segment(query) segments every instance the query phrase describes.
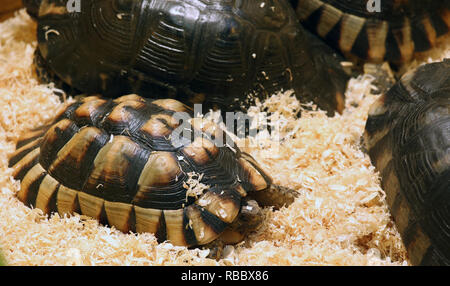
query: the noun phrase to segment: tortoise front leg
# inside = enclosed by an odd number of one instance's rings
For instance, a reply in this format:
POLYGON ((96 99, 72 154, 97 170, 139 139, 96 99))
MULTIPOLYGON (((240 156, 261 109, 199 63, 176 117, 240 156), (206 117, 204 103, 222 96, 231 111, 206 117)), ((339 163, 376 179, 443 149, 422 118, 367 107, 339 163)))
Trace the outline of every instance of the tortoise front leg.
POLYGON ((251 198, 256 200, 259 204, 264 207, 269 206, 273 206, 275 210, 281 209, 283 207, 287 207, 293 203, 299 194, 298 192, 289 188, 274 184, 271 184, 270 187, 260 191, 256 191, 249 194, 251 198))

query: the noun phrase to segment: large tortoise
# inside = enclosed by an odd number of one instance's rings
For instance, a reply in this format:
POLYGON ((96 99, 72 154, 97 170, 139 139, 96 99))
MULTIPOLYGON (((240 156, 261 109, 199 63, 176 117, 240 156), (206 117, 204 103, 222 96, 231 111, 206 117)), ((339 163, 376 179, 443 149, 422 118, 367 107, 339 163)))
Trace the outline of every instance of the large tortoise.
POLYGON ((433 265, 450 265, 450 59, 443 62, 424 65, 404 75, 394 87, 376 101, 371 108, 364 135, 364 144, 373 163, 381 174, 382 184, 387 196, 387 202, 398 229, 402 237, 412 264, 433 265))
POLYGON ((66 0, 25 0, 29 12, 38 19, 38 45, 36 60, 41 79, 61 79, 65 85, 84 93, 93 94, 98 93, 112 97, 134 92, 145 97, 174 98, 186 103, 204 103, 207 108, 216 106, 224 110, 235 110, 249 105, 256 98, 263 98, 277 91, 294 89, 297 96, 306 102, 312 101, 331 115, 336 111, 342 112, 344 105, 344 94, 348 78, 340 64, 341 59, 332 51, 323 52, 327 49, 311 47, 310 42, 316 43, 321 40, 307 37, 288 1, 282 0, 231 1, 227 0, 109 0, 79 1, 81 10, 68 12, 66 0))
POLYGON ((207 244, 221 235, 224 242, 233 243, 240 241, 246 233, 256 228, 263 218, 258 205, 281 207, 294 202, 297 192, 272 184, 271 178, 255 161, 251 156, 241 151, 217 124, 193 117, 190 108, 178 101, 171 99, 150 100, 133 94, 113 99, 91 96, 80 99, 66 107, 54 121, 25 134, 17 144, 17 150, 10 158, 9 164, 13 169, 14 178, 21 181, 21 187, 18 197, 24 203, 43 210, 47 214, 55 212, 62 214, 82 213, 125 232, 154 232, 159 242, 169 240, 172 244, 190 246, 207 244), (197 179, 202 185, 190 184, 197 179))
POLYGON ((346 55, 352 55, 366 61, 377 62, 387 61, 399 64, 410 61, 416 53, 428 50, 435 46, 437 39, 450 31, 450 0, 410 0, 406 1, 362 0, 345 1, 341 0, 289 0, 295 9, 300 20, 307 28, 322 37, 328 43, 346 55))

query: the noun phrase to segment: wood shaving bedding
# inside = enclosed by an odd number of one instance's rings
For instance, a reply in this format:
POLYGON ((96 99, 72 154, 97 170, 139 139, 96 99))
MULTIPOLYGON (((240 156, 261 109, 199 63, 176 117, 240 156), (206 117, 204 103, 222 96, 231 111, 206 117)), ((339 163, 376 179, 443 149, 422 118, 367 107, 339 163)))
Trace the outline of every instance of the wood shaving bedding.
MULTIPOLYGON (((302 195, 289 207, 275 212, 268 208, 264 209, 265 219, 263 225, 239 245, 225 247, 225 258, 218 261, 207 258, 209 249, 190 249, 174 246, 169 243, 158 244, 153 234, 125 234, 115 229, 99 225, 97 221, 81 215, 60 217, 57 213, 47 218, 40 210, 28 208, 15 197, 21 185, 12 179, 7 156, 14 151, 14 144, 21 133, 46 121, 62 106, 51 85, 39 85, 31 66, 33 53, 36 46, 35 33, 36 26, 22 9, 14 17, 0 24, 0 247, 9 265, 408 265, 404 247, 392 221, 384 199, 385 195, 379 184, 379 177, 369 158, 359 148, 360 138, 363 132, 369 107, 378 96, 371 94, 373 77, 363 75, 350 81, 346 95, 347 107, 343 115, 328 117, 321 111, 302 111, 302 117, 298 119, 294 115, 304 107, 288 92, 278 94, 250 109, 253 114, 258 114, 265 110, 270 111, 272 120, 279 127, 275 133, 261 132, 257 138, 240 139, 240 146, 252 155, 273 177, 275 182, 296 189, 302 195)), ((446 38, 436 50, 420 57, 420 62, 431 62, 450 56, 450 39, 446 38)))

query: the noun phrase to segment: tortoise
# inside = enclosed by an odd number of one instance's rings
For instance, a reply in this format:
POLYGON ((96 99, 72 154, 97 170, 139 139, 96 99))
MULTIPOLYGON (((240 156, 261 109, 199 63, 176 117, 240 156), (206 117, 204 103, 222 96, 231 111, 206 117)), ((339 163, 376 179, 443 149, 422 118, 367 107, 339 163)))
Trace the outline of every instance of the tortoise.
POLYGON ((18 140, 16 151, 11 155, 9 162, 14 178, 21 181, 21 188, 18 194, 19 201, 40 209, 47 214, 57 212, 62 215, 77 213, 85 215, 125 232, 153 232, 159 242, 168 241, 175 245, 188 246, 204 245, 220 237, 226 244, 241 241, 247 233, 255 229, 263 219, 260 206, 272 206, 279 208, 292 204, 298 192, 273 184, 271 178, 248 153, 242 152, 219 126, 212 122, 192 117, 192 110, 184 104, 173 99, 150 99, 131 94, 113 99, 97 96, 82 97, 67 106, 49 123, 28 132, 18 140))
POLYGON ((410 61, 416 53, 428 50, 434 46, 437 39, 450 31, 450 0, 410 0, 406 1, 360 0, 345 1, 339 0, 289 0, 296 10, 299 18, 305 27, 322 37, 326 42, 346 55, 350 55, 366 61, 377 62, 388 61, 396 64, 400 64, 410 61))
POLYGON ((152 98, 173 98, 189 104, 202 103, 208 107, 231 111, 242 109, 254 102, 255 98, 263 98, 278 91, 292 89, 302 101, 312 101, 332 116, 335 111, 342 112, 344 105, 344 94, 349 77, 339 64, 343 59, 332 51, 325 57, 311 45, 290 4, 283 0, 230 1, 226 0, 176 0, 172 1, 158 0, 104 0, 80 1, 80 12, 68 12, 66 0, 27 0, 26 4, 30 13, 38 19, 36 61, 39 74, 43 82, 51 80, 59 83, 58 79, 79 93, 94 94, 98 93, 110 97, 133 93, 152 98))
POLYGON ((374 165, 380 173, 387 202, 396 225, 406 247, 411 263, 415 265, 450 265, 450 143, 450 59, 442 62, 427 64, 405 74, 398 83, 371 106, 363 138, 364 145, 374 165))

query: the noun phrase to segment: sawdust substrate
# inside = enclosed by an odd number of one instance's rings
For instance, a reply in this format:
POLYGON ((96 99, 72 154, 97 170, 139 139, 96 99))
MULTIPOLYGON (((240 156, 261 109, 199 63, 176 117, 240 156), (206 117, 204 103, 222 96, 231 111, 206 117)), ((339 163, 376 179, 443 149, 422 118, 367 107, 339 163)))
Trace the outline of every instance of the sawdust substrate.
MULTIPOLYGON (((8 167, 8 155, 14 151, 15 142, 22 132, 40 125, 52 117, 62 104, 50 85, 39 85, 32 68, 32 58, 36 43, 35 33, 36 25, 21 9, 14 17, 0 24, 0 247, 9 265, 408 265, 406 252, 388 210, 378 174, 367 156, 360 150, 360 138, 363 132, 369 108, 378 95, 372 94, 372 77, 365 75, 351 80, 346 95, 347 108, 342 116, 327 117, 323 111, 305 111, 299 120, 294 116, 303 106, 288 92, 278 94, 250 109, 258 115, 262 109, 272 112, 272 121, 278 124, 280 132, 263 132, 253 139, 241 140, 246 143, 255 143, 242 148, 251 153, 273 177, 275 182, 297 190, 301 195, 290 207, 275 211, 265 208, 265 222, 258 231, 252 234, 241 244, 226 248, 226 257, 218 261, 206 258, 210 250, 176 247, 168 243, 158 244, 153 234, 125 234, 113 228, 100 225, 94 220, 77 215, 63 218, 56 214, 50 217, 44 216, 40 210, 28 208, 15 197, 20 185, 11 178, 11 171, 8 167)), ((450 56, 450 38, 442 40, 435 50, 420 57, 416 63, 436 61, 450 56)))

